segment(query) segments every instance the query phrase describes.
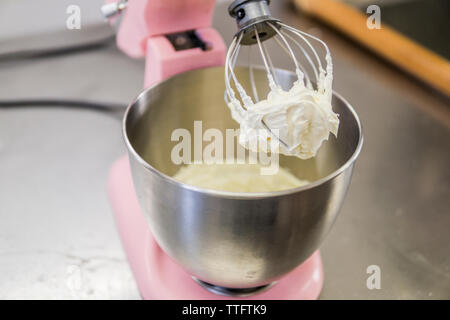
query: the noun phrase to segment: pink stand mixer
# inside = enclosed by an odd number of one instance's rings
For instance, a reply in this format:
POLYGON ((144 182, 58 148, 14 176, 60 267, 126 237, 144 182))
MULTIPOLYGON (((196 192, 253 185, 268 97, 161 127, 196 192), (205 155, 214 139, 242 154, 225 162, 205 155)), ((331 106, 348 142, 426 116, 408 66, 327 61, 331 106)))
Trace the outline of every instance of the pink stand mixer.
MULTIPOLYGON (((201 119, 223 128, 233 125, 223 101, 224 83, 223 77, 226 48, 223 38, 210 26, 215 0, 144 0, 120 1, 108 0, 103 9, 105 15, 113 21, 121 14, 117 40, 118 47, 133 58, 146 57, 145 90, 128 108, 124 121, 124 134, 129 154, 116 162, 111 169, 108 192, 124 248, 143 299, 317 299, 323 286, 322 262, 318 250, 319 244, 334 222, 348 187, 354 162, 362 145, 361 128, 356 114, 348 103, 338 96, 333 97, 333 106, 340 115, 342 126, 340 140, 345 139, 346 143, 333 140, 316 162, 295 163, 291 166, 293 160, 287 159, 286 165, 294 172, 315 168, 314 182, 303 188, 268 194, 240 194, 203 190, 180 183, 171 178, 177 167, 170 163, 170 134, 174 128, 190 128, 194 120, 201 119), (212 102, 221 104, 210 114, 212 102), (181 108, 190 108, 188 113, 181 108)), ((262 39, 274 35, 252 19, 252 14, 265 21, 273 21, 268 10, 269 0, 239 0, 230 5, 230 14, 237 19, 240 30, 246 42, 253 42, 245 30, 257 30, 262 39)), ((286 84, 294 81, 293 76, 285 71, 273 70, 286 84)), ((257 84, 265 80, 265 73, 258 69, 253 76, 257 84)), ((236 74, 245 77, 246 68, 236 68, 236 74)))

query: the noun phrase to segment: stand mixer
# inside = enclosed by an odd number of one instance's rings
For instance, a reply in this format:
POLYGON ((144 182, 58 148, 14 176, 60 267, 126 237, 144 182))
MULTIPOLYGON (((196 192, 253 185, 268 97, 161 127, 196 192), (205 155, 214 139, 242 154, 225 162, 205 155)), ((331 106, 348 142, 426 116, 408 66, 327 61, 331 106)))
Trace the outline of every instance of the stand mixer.
MULTIPOLYGON (((323 284, 323 270, 318 247, 336 219, 349 185, 354 163, 361 149, 363 139, 359 119, 350 105, 337 94, 333 94, 333 108, 340 116, 341 126, 338 139, 332 137, 313 160, 300 160, 294 157, 280 156, 280 164, 295 174, 314 182, 305 186, 284 191, 260 193, 239 193, 208 190, 184 184, 171 178, 180 167, 171 162, 172 132, 179 127, 193 133, 193 121, 202 120, 204 128, 217 128, 222 131, 237 127, 223 101, 226 46, 221 37, 210 25, 215 0, 134 0, 126 2, 106 1, 105 14, 114 20, 117 13, 122 15, 117 37, 117 45, 131 57, 146 57, 145 84, 146 90, 131 103, 124 117, 123 130, 129 156, 118 160, 111 169, 108 191, 123 245, 142 296, 147 299, 235 299, 249 297, 253 299, 317 299, 323 284)), ((271 18, 267 0, 237 0, 230 5, 230 14, 237 19, 241 41, 257 30, 256 37, 244 41, 262 41, 273 37, 277 32, 272 28, 265 30, 259 22, 278 21, 271 18)), ((235 67, 234 74, 241 79, 243 86, 254 88, 263 94, 267 91, 267 75, 264 69, 252 68, 249 78, 249 68, 235 67)), ((296 80, 296 74, 288 71, 271 68, 271 72, 281 86, 288 89, 296 80)))

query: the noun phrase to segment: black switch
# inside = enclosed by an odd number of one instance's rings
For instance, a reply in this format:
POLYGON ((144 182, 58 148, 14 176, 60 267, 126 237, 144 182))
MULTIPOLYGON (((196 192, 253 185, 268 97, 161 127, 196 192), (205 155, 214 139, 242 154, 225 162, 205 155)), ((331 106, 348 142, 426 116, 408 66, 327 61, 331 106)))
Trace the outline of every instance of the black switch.
POLYGON ((190 49, 196 48, 200 48, 204 51, 208 50, 207 49, 207 44, 200 39, 194 29, 189 31, 165 35, 166 37, 171 43, 176 51, 180 51, 190 49))

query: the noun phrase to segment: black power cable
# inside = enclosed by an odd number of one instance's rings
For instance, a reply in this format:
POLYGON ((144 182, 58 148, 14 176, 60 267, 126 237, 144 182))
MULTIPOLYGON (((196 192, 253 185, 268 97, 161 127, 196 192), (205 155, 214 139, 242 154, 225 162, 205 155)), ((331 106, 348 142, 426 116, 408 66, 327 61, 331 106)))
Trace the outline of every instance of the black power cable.
MULTIPOLYGON (((15 99, 13 100, 0 100, 0 108, 33 107, 59 107, 63 106, 75 108, 96 110, 103 112, 122 112, 126 109, 126 105, 119 104, 78 100, 64 99, 15 99)), ((63 47, 48 48, 33 50, 25 50, 0 54, 0 62, 5 62, 28 59, 44 58, 68 54, 105 48, 114 43, 115 37, 114 35, 98 41, 63 47)))
POLYGON ((0 62, 14 61, 17 60, 30 59, 51 57, 61 55, 74 53, 93 50, 105 48, 114 43, 115 35, 111 35, 109 37, 96 41, 85 43, 62 47, 56 47, 40 49, 30 50, 25 50, 12 52, 8 52, 0 54, 0 62))
POLYGON ((83 109, 93 109, 98 111, 107 112, 122 112, 126 110, 126 105, 119 104, 115 103, 109 103, 88 101, 65 99, 18 99, 16 100, 0 100, 0 107, 5 109, 9 108, 37 106, 38 107, 59 107, 64 106, 83 109))

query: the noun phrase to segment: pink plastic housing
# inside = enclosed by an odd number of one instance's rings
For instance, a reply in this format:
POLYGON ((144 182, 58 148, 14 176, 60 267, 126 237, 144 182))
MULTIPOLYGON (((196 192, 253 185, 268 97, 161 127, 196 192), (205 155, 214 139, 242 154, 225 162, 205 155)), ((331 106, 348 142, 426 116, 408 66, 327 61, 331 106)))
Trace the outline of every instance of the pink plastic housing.
MULTIPOLYGON (((134 58, 144 57, 146 52, 146 40, 150 37, 173 33, 210 27, 215 3, 216 0, 129 0, 126 10, 124 10, 120 28, 117 35, 117 44, 120 49, 130 56, 134 58)), ((106 3, 118 2, 116 0, 106 0, 106 3)))
MULTIPOLYGON (((144 86, 146 88, 178 73, 204 67, 224 65, 226 47, 222 38, 214 29, 210 28, 215 1, 211 0, 130 0, 123 14, 117 36, 117 44, 120 49, 132 58, 146 57, 146 62, 144 86), (208 50, 204 51, 198 48, 188 50, 176 51, 164 35, 188 30, 195 30, 201 39, 208 44, 208 50)), ((118 0, 106 0, 106 3, 114 2, 118 0)))

